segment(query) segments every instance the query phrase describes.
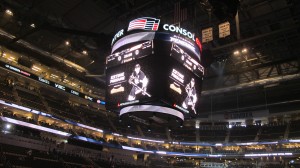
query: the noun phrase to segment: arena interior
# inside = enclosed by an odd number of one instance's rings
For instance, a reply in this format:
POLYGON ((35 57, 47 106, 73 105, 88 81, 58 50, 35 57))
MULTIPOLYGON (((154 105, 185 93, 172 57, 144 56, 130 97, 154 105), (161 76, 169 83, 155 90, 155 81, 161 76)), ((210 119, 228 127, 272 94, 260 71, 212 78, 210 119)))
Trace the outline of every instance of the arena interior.
POLYGON ((0 167, 11 168, 49 167, 76 168, 300 168, 300 1, 296 0, 25 0, 0 0, 0 167), (189 79, 187 86, 176 85, 187 78, 189 79), (170 77, 166 72, 174 65, 170 77), (125 69, 123 73, 116 74, 121 68, 125 69), (190 62, 178 63, 190 58, 190 62), (181 56, 176 60, 176 52, 181 56), (186 91, 187 97, 182 95, 186 91))

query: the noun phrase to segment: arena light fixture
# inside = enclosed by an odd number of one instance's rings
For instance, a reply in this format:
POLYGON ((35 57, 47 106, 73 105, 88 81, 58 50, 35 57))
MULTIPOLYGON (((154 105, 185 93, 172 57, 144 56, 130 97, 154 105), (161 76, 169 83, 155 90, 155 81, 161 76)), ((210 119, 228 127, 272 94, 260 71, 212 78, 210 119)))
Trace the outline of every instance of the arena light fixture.
POLYGON ((70 81, 64 78, 63 81, 63 83, 69 83, 70 81))
POLYGON ((75 86, 77 84, 73 82, 69 84, 72 86, 75 86))
POLYGON ((38 72, 42 69, 36 66, 34 64, 31 69, 38 72))
POLYGON ((65 44, 66 46, 70 46, 70 42, 69 41, 65 41, 65 44))
POLYGON ((8 130, 11 128, 11 124, 6 124, 5 128, 8 130))
POLYGON ((16 58, 12 56, 10 56, 7 58, 9 61, 16 62, 16 58))
POLYGON ((195 124, 195 128, 198 129, 200 128, 200 121, 198 120, 196 120, 195 124))
POLYGON ((36 27, 34 23, 33 22, 30 26, 30 27, 35 28, 36 27))
POLYGON ((83 50, 82 53, 84 55, 88 55, 88 52, 85 50, 83 50))
POLYGON ((243 55, 244 54, 248 52, 248 49, 247 48, 243 48, 242 51, 243 55))
POLYGON ((235 55, 239 55, 241 53, 237 50, 232 53, 235 55))
POLYGON ((6 9, 5 13, 10 16, 13 16, 13 12, 9 9, 6 9))
POLYGON ((57 78, 58 78, 58 76, 54 74, 51 74, 50 77, 54 79, 57 78))

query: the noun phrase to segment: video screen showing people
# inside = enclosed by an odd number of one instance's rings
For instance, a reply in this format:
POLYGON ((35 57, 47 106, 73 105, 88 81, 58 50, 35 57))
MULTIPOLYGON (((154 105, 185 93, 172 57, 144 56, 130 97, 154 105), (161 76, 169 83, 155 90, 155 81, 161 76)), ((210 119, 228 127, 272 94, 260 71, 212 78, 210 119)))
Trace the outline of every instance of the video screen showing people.
POLYGON ((201 81, 199 77, 195 75, 185 68, 177 64, 178 63, 173 65, 169 73, 169 77, 168 84, 169 87, 167 96, 170 103, 172 103, 175 108, 177 108, 187 114, 191 114, 193 115, 198 114, 199 101, 201 92, 201 81))
POLYGON ((136 103, 141 102, 145 100, 150 100, 152 97, 153 87, 152 89, 154 79, 153 75, 154 75, 155 68, 151 68, 154 63, 152 57, 147 57, 119 66, 107 69, 107 88, 106 95, 107 93, 106 100, 107 104, 112 104, 120 106, 136 102, 136 103))
POLYGON ((132 73, 130 77, 129 76, 129 81, 128 81, 131 86, 132 84, 132 87, 127 100, 130 101, 134 100, 136 99, 136 95, 142 94, 143 95, 147 95, 145 96, 151 97, 151 96, 147 91, 147 86, 149 81, 147 77, 143 71, 142 72, 140 64, 136 64, 132 73))
POLYGON ((195 86, 195 79, 193 78, 191 78, 191 81, 186 85, 185 89, 185 93, 187 94, 185 99, 182 104, 182 107, 186 109, 191 108, 192 111, 196 114, 195 106, 197 102, 197 92, 195 86))

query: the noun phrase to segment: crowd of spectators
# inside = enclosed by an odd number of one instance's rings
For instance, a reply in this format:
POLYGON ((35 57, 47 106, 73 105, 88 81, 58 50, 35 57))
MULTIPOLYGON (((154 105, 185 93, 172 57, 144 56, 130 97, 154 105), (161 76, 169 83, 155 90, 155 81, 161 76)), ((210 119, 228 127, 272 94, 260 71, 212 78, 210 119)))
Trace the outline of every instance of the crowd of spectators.
POLYGON ((29 92, 31 91, 25 91, 20 89, 16 89, 17 93, 20 98, 21 101, 23 105, 31 107, 37 109, 37 110, 46 111, 46 109, 42 101, 41 100, 41 99, 37 93, 35 94, 29 92))
POLYGON ((12 93, 13 89, 13 85, 12 85, 7 81, 1 81, 0 84, 0 98, 9 102, 16 102, 16 100, 13 94, 12 93))

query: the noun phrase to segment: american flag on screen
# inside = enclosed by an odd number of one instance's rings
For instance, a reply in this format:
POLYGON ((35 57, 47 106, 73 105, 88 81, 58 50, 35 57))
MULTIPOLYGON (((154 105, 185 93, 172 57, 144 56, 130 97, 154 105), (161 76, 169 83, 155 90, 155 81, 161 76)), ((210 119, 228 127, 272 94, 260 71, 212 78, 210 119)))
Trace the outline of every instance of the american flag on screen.
POLYGON ((129 24, 128 31, 134 30, 137 29, 148 30, 157 31, 159 26, 160 20, 160 19, 153 18, 147 17, 142 17, 144 18, 139 18, 131 21, 129 24))

